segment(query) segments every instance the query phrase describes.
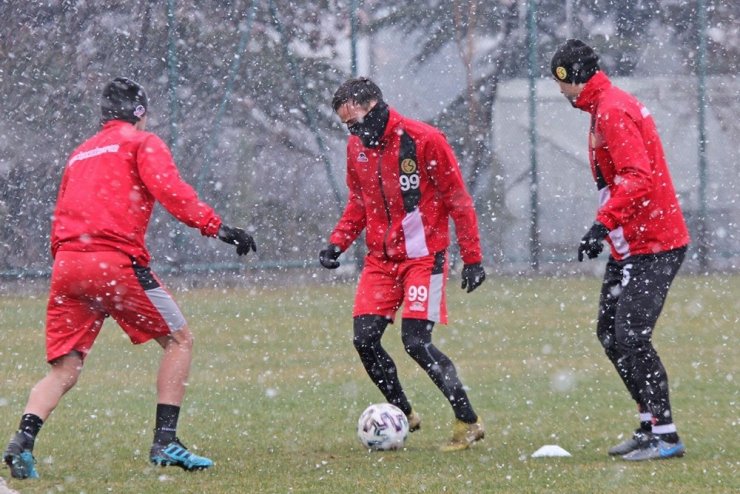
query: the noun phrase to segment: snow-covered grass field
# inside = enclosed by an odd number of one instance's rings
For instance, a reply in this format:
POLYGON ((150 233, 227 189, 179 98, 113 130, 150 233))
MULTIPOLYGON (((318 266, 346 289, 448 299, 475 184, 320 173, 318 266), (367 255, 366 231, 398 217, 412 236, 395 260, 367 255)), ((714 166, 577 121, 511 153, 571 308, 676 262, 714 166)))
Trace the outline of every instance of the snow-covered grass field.
MULTIPOLYGON (((390 326, 384 342, 397 363, 409 397, 423 419, 422 429, 409 437, 404 451, 372 454, 362 449, 355 435, 356 420, 366 405, 382 399, 364 372, 351 344, 352 285, 289 287, 247 290, 201 290, 175 293, 196 336, 195 360, 179 432, 181 440, 217 463, 211 471, 192 473, 149 466, 148 457, 154 418, 154 381, 160 350, 155 344, 133 347, 114 323, 107 321, 77 387, 68 394, 40 433, 35 451, 41 480, 20 482, 9 478, 8 469, 0 470, 9 487, 24 493, 273 493, 441 493, 518 493, 737 492, 740 488, 739 390, 740 276, 678 277, 656 331, 655 344, 669 372, 675 417, 688 451, 683 459, 632 465, 607 456, 606 450, 636 426, 635 409, 593 335, 600 279, 493 278, 472 294, 463 294, 455 277, 448 289, 451 325, 436 328, 436 344, 452 357, 487 428, 487 438, 465 452, 441 454, 437 449, 449 437, 452 411, 426 375, 404 354, 396 326, 390 326), (570 458, 530 458, 535 449, 555 443, 573 454, 570 458)), ((45 294, 35 297, 0 297, 0 436, 5 440, 14 431, 31 385, 45 373, 43 329, 45 294)))

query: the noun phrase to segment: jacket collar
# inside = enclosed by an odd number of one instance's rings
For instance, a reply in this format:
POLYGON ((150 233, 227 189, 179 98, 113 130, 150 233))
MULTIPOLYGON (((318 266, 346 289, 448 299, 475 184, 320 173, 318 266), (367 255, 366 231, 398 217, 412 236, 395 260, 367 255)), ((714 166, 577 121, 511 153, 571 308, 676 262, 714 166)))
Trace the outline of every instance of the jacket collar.
POLYGON ((602 71, 598 71, 588 81, 574 103, 575 107, 587 112, 592 113, 596 111, 600 97, 603 92, 611 87, 611 82, 607 75, 602 71))
POLYGON ((133 126, 135 125, 127 121, 121 120, 113 119, 102 123, 102 128, 105 128, 103 129, 118 127, 129 126, 133 126))
POLYGON ((394 108, 389 106, 389 116, 384 133, 380 140, 381 147, 386 145, 390 140, 393 133, 397 132, 397 127, 402 123, 403 118, 394 108))

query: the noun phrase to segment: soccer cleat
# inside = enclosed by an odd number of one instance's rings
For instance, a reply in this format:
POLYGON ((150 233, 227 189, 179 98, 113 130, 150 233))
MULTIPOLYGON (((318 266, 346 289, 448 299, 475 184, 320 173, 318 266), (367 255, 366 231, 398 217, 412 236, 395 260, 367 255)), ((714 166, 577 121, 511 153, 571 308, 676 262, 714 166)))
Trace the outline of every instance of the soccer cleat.
POLYGON ((629 461, 641 461, 659 459, 667 459, 677 457, 682 457, 685 453, 685 447, 681 441, 674 443, 667 442, 663 440, 658 436, 654 436, 646 445, 627 454, 622 456, 622 459, 629 461))
POLYGON ((413 432, 420 429, 421 425, 421 419, 420 415, 416 412, 412 410, 407 416, 408 423, 409 427, 409 432, 413 432))
POLYGON ((463 450, 469 448, 471 444, 484 438, 485 434, 484 425, 479 417, 475 423, 467 423, 457 420, 453 426, 453 432, 451 440, 439 449, 443 452, 451 452, 463 450))
POLYGON ((621 443, 609 449, 607 454, 614 456, 622 456, 647 445, 654 436, 651 432, 640 429, 637 429, 632 436, 621 443))
POLYGON ((40 478, 35 467, 36 462, 31 450, 25 447, 23 439, 16 434, 9 443, 3 455, 4 462, 8 465, 12 477, 18 479, 35 479, 40 478))
POLYGON ((161 466, 176 466, 188 471, 203 470, 213 466, 213 461, 208 458, 197 455, 191 452, 176 438, 175 440, 166 445, 154 444, 151 449, 150 454, 150 460, 153 464, 161 466))

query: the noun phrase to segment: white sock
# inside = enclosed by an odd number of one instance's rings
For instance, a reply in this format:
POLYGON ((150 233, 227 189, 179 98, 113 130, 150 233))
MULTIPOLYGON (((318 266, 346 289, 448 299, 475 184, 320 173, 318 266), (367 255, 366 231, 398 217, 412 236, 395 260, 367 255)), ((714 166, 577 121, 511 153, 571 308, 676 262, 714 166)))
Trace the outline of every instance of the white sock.
POLYGON ((677 431, 675 424, 671 423, 670 424, 654 425, 652 426, 652 430, 653 434, 665 434, 676 433, 677 431))

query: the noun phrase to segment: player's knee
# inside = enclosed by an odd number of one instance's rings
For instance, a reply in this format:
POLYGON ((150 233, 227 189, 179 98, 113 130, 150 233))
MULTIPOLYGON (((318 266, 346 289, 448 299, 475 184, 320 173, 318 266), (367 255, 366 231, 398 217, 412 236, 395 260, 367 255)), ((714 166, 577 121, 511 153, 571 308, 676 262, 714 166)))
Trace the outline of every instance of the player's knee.
POLYGON ((597 337, 600 343, 604 349, 608 352, 614 348, 616 341, 613 334, 608 332, 597 332, 597 337))
POLYGON ((638 340, 630 340, 626 342, 619 342, 618 347, 621 354, 629 357, 637 361, 647 362, 656 358, 657 354, 650 343, 638 340))
POLYGON ((418 362, 419 360, 424 358, 429 352, 431 344, 431 333, 433 326, 432 322, 424 320, 408 319, 404 319, 402 325, 402 342, 407 353, 418 362))
POLYGON ((80 372, 72 368, 56 368, 51 371, 51 375, 55 382, 55 387, 62 390, 65 393, 76 385, 80 376, 80 372))
POLYGON ((65 391, 70 389, 72 388, 77 384, 80 374, 79 372, 71 374, 70 374, 65 377, 62 383, 65 390, 65 391))
POLYGON ((361 353, 365 350, 379 343, 383 333, 382 319, 376 316, 356 316, 353 322, 353 343, 358 352, 361 353))
POLYGON ((355 333, 353 340, 353 344, 356 350, 361 354, 371 348, 378 343, 379 343, 380 339, 375 337, 371 334, 365 333, 355 333))
POLYGON ((69 390, 77 384, 82 368, 81 364, 76 366, 73 365, 59 366, 52 367, 51 376, 57 384, 55 386, 62 389, 65 392, 69 390))
POLYGON ((172 332, 166 341, 165 346, 164 344, 165 349, 176 348, 181 351, 185 351, 189 352, 192 351, 194 344, 194 338, 192 333, 187 326, 185 326, 179 330, 172 332))
POLYGON ((423 355, 425 347, 425 341, 415 335, 413 335, 406 333, 402 333, 402 341, 405 351, 415 360, 417 360, 423 355))
POLYGON ((618 327, 614 334, 614 343, 622 353, 637 354, 649 352, 652 347, 651 338, 652 330, 649 328, 634 326, 618 327))

